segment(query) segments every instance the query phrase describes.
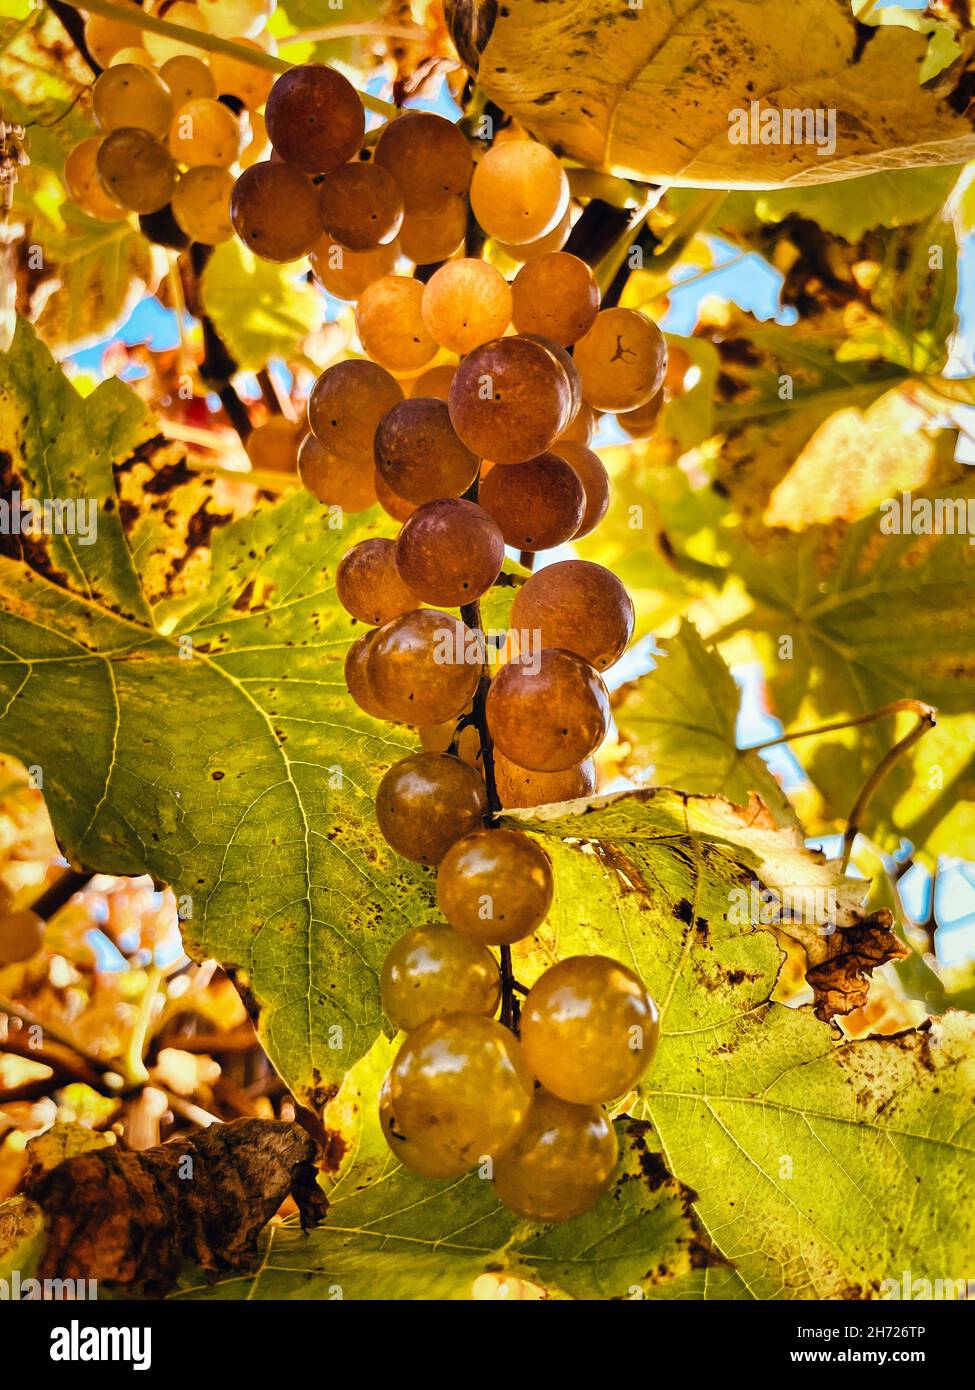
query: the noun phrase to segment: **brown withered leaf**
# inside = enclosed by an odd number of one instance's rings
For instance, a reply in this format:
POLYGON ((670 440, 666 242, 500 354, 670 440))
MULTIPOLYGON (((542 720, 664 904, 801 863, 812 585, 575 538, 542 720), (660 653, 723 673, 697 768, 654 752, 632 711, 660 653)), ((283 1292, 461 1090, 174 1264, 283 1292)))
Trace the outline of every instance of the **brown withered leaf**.
POLYGON ((92 1279, 136 1295, 162 1295, 173 1286, 184 1258, 192 1261, 211 1274, 251 1271, 258 1263, 257 1236, 290 1192, 299 1207, 304 1227, 315 1226, 324 1214, 325 1200, 314 1180, 316 1144, 300 1126, 288 1123, 243 1118, 143 1152, 128 1152, 116 1147, 80 1154, 47 1171, 32 1171, 26 1180, 26 1196, 42 1208, 48 1220, 48 1237, 38 1277, 92 1279))
POLYGON ((805 952, 807 964, 805 976, 814 993, 814 1013, 825 1023, 864 1006, 869 992, 872 972, 891 961, 904 958, 910 954, 892 929, 892 915, 884 909, 863 919, 828 933, 797 923, 780 924, 784 933, 801 944, 805 952))

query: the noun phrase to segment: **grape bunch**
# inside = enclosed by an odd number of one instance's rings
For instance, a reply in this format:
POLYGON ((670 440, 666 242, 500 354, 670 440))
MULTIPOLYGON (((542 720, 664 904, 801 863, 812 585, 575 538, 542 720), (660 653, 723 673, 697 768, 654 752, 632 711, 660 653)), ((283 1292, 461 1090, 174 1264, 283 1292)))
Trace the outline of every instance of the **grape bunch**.
MULTIPOLYGON (((428 1178, 450 1178, 481 1166, 509 1209, 537 1220, 561 1220, 588 1209, 610 1184, 617 1160, 616 1136, 604 1106, 627 1096, 652 1060, 658 1033, 656 1006, 636 973, 601 954, 561 959, 526 990, 514 979, 510 949, 542 928, 555 898, 553 866, 537 838, 499 822, 498 812, 582 798, 596 790, 594 754, 611 727, 605 673, 625 651, 634 631, 634 609, 624 586, 607 568, 577 558, 534 566, 535 556, 592 533, 608 510, 610 480, 591 443, 598 416, 610 412, 636 437, 652 431, 663 398, 668 351, 656 323, 636 309, 602 304, 595 271, 565 247, 575 213, 565 169, 548 148, 508 131, 487 148, 441 115, 410 110, 369 131, 362 98, 342 74, 320 63, 295 66, 271 83, 262 69, 189 55, 143 33, 140 54, 91 20, 85 34, 106 66, 92 93, 101 135, 72 153, 71 189, 95 216, 139 214, 206 245, 237 235, 258 257, 284 264, 308 256, 313 275, 330 295, 354 303, 359 353, 326 368, 311 389, 296 465, 303 486, 330 509, 353 514, 378 504, 400 529, 353 545, 337 567, 337 598, 363 630, 349 648, 344 675, 353 700, 370 716, 415 728, 420 748, 388 769, 375 798, 378 827, 396 854, 435 870, 440 920, 412 928, 393 945, 382 970, 382 1000, 390 1022, 406 1036, 379 1096, 382 1127, 391 1149, 406 1167, 428 1178), (517 587, 504 644, 487 644, 479 601, 500 583, 517 587), (523 570, 504 569, 507 552, 521 555, 523 570), (509 280, 498 266, 521 266, 509 280)), ((165 5, 166 16, 200 29, 219 23, 253 45, 271 6, 262 0, 165 5)))
MULTIPOLYGON (((246 168, 262 156, 268 145, 261 109, 274 79, 274 74, 237 58, 196 48, 184 40, 143 29, 139 23, 143 10, 131 0, 119 0, 135 13, 132 24, 94 14, 86 20, 84 35, 88 51, 103 70, 92 85, 92 110, 99 133, 75 146, 66 160, 65 180, 73 200, 88 216, 114 222, 137 214, 145 234, 160 244, 181 250, 194 241, 211 247, 234 236, 229 204, 235 183, 234 168, 246 168)), ((185 28, 229 39, 242 48, 272 50, 274 41, 261 31, 275 8, 275 0, 153 0, 145 12, 185 28)))
POLYGON ((397 536, 362 539, 345 553, 336 573, 337 598, 363 631, 349 649, 344 673, 353 700, 372 717, 414 727, 421 747, 389 768, 376 791, 377 825, 396 854, 435 870, 440 920, 414 927, 394 944, 383 966, 380 991, 389 1021, 406 1036, 380 1093, 381 1123, 391 1149, 406 1167, 428 1178, 451 1178, 486 1163, 502 1203, 535 1220, 561 1220, 590 1208, 613 1178, 618 1144, 605 1105, 626 1096, 646 1070, 657 1044, 657 1010, 642 981, 627 966, 601 955, 564 958, 543 973, 517 1006, 510 951, 544 924, 556 891, 551 861, 536 838, 498 823, 496 811, 582 798, 595 790, 594 754, 610 728, 610 704, 603 676, 633 636, 634 611, 623 584, 604 567, 576 558, 548 564, 520 580, 503 649, 487 649, 478 603, 503 578, 506 550, 530 558, 593 531, 609 505, 607 472, 589 443, 598 412, 645 411, 662 390, 667 358, 660 329, 641 312, 602 304, 594 272, 584 261, 561 249, 571 210, 565 171, 551 152, 528 139, 499 142, 475 160, 461 128, 434 114, 408 111, 385 125, 362 161, 364 114, 355 90, 327 67, 308 65, 279 78, 267 99, 266 120, 275 155, 239 176, 231 211, 238 235, 260 255, 285 260, 308 251, 316 277, 331 293, 356 301, 355 324, 363 355, 328 366, 311 389, 298 469, 304 485, 327 506, 355 513, 377 502, 399 525, 397 536), (491 261, 461 253, 470 220, 523 265, 511 283, 491 261), (426 274, 396 274, 400 255, 415 257, 426 274))

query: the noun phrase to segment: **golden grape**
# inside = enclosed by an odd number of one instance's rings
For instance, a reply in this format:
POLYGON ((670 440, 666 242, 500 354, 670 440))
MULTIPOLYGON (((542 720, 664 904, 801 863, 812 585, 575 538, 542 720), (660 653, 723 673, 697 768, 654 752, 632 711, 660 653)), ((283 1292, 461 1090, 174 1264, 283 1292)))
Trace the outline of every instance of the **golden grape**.
POLYGON ((487 697, 487 719, 494 741, 503 754, 518 765, 536 771, 562 771, 590 756, 602 742, 610 726, 609 696, 600 676, 587 662, 571 651, 547 648, 532 653, 534 661, 530 663, 523 652, 521 659, 505 664, 493 679, 487 697))
POLYGON ((410 1032, 432 1018, 458 1012, 494 1017, 502 995, 498 962, 485 947, 441 924, 427 924, 410 929, 394 943, 386 957, 380 979, 383 1008, 393 1027, 410 1032))
POLYGON ((442 859, 437 880, 438 905, 450 924, 459 932, 485 944, 498 945, 515 943, 537 930, 545 918, 553 900, 554 882, 550 861, 537 842, 521 831, 490 828, 474 830, 455 842, 442 859))
POLYGON ((452 755, 423 751, 411 755, 392 765, 381 780, 376 796, 376 815, 380 830, 391 847, 405 858, 429 865, 437 864, 456 841, 480 824, 487 809, 484 781, 470 766, 452 755))
POLYGON ((656 1006, 636 973, 618 962, 602 955, 568 957, 552 966, 535 982, 524 1002, 521 1021, 523 1049, 533 1073, 545 1088, 564 1100, 583 1105, 592 1105, 618 1098, 635 1085, 650 1064, 657 1045, 659 1029, 656 1006))
POLYGON ((567 1220, 590 1209, 610 1186, 619 1156, 615 1131, 603 1112, 595 1106, 571 1104, 539 1088, 534 1095, 526 1124, 511 1147, 494 1166, 494 1186, 500 1201, 509 1209, 532 1220, 547 1222, 567 1220))
POLYGON ((489 1156, 495 1160, 513 1143, 527 1118, 533 1087, 517 1038, 497 1022, 471 1014, 457 1013, 430 1020, 409 1035, 393 1064, 390 1075, 392 1107, 405 1135, 436 1158, 470 1167, 489 1156))

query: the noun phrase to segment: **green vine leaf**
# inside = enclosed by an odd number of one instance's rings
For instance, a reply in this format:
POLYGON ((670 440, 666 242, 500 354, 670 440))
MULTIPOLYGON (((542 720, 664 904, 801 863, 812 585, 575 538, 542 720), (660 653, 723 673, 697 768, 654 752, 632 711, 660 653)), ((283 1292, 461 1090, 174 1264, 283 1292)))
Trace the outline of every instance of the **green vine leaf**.
POLYGON ((373 527, 329 529, 327 512, 304 493, 232 525, 202 504, 190 529, 198 550, 213 544, 212 573, 188 595, 181 590, 182 548, 171 551, 170 511, 179 510, 183 482, 193 497, 199 484, 178 467, 147 472, 141 481, 145 515, 123 491, 156 428, 136 395, 111 381, 83 402, 28 327, 21 323, 12 351, 0 358, 0 438, 7 453, 7 486, 27 497, 93 499, 98 505, 98 545, 71 535, 6 537, 1 562, 0 746, 43 770, 45 793, 58 838, 72 859, 92 869, 121 874, 151 873, 183 897, 183 939, 196 956, 218 958, 247 989, 268 1055, 299 1096, 319 1108, 383 1027, 377 975, 391 940, 431 911, 430 879, 389 852, 374 823, 373 790, 387 763, 411 749, 406 737, 359 714, 345 693, 341 661, 355 629, 333 597, 335 567, 345 548, 373 527), (165 598, 166 558, 174 592, 165 598))
POLYGON ((294 264, 282 266, 260 259, 234 237, 214 249, 201 278, 202 299, 208 315, 239 366, 256 370, 262 368, 271 357, 293 358, 300 344, 322 322, 323 302, 319 293, 306 283, 298 283, 298 267, 294 264))
MULTIPOLYGON (((788 730, 868 713, 892 701, 908 698, 924 700, 939 710, 939 724, 886 779, 870 804, 873 833, 883 841, 908 836, 919 850, 965 853, 972 801, 970 749, 965 740, 975 699, 975 617, 970 600, 975 552, 966 534, 934 530, 935 506, 950 503, 970 510, 975 502, 975 482, 956 469, 954 482, 892 498, 892 504, 851 524, 814 527, 799 535, 781 530, 767 530, 760 544, 739 536, 728 540, 732 573, 745 583, 752 607, 733 627, 754 634, 764 659, 776 710, 788 730), (915 506, 921 531, 928 516, 930 534, 911 534, 915 506), (904 506, 908 506, 908 529, 904 528, 904 506)), ((855 742, 841 732, 804 739, 797 749, 815 784, 826 794, 828 815, 845 817, 866 776, 896 739, 893 719, 859 729, 855 742)), ((909 727, 911 715, 904 715, 902 733, 909 727)))
MULTIPOLYGON (((897 1036, 844 1043, 808 1009, 769 1003, 782 957, 771 932, 741 920, 739 893, 752 881, 807 890, 807 939, 827 900, 816 891, 832 882, 840 915, 853 908, 846 885, 788 836, 713 799, 661 792, 609 796, 509 818, 540 837, 551 856, 561 895, 546 941, 561 956, 596 951, 615 956, 642 974, 661 1011, 661 1041, 634 1112, 653 1122, 668 1169, 698 1193, 695 1209, 751 1298, 880 1297, 886 1278, 965 1278, 975 1232, 975 1214, 958 1211, 957 1195, 975 1176, 975 1017, 956 1012, 897 1036)), ((835 946, 833 966, 865 943, 857 929, 840 927, 818 940, 835 946)))
POLYGON ((656 785, 681 786, 685 791, 719 794, 744 807, 754 793, 760 796, 781 825, 795 824, 794 811, 759 754, 739 750, 735 737, 740 695, 729 669, 717 651, 706 647, 696 627, 685 619, 675 637, 659 642, 664 654, 652 672, 621 688, 614 698, 614 713, 620 734, 630 747, 623 765, 630 776, 651 773, 656 785))

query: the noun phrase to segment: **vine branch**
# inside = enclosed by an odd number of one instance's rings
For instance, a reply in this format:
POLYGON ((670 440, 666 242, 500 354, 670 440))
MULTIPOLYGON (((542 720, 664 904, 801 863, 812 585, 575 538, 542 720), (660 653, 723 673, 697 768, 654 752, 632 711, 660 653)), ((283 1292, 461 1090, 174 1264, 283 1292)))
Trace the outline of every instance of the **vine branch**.
MULTIPOLYGON (((472 705, 472 722, 478 733, 489 814, 488 828, 497 828, 497 817, 502 808, 497 789, 494 759, 494 747, 486 715, 486 702, 491 679, 486 640, 483 630, 479 599, 460 608, 461 619, 479 638, 482 656, 482 670, 472 705)), ((502 989, 500 1021, 507 1028, 517 1032, 519 1013, 519 1007, 516 997, 510 946, 502 945, 500 949, 500 962, 502 989)), ((466 500, 477 502, 478 482, 477 477, 464 496, 466 500)))

